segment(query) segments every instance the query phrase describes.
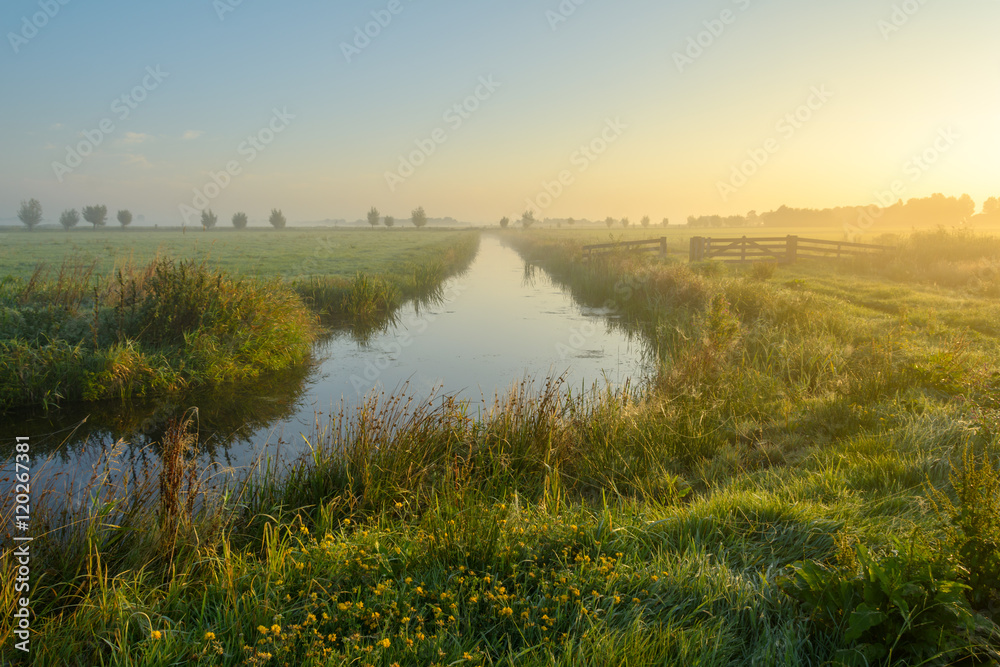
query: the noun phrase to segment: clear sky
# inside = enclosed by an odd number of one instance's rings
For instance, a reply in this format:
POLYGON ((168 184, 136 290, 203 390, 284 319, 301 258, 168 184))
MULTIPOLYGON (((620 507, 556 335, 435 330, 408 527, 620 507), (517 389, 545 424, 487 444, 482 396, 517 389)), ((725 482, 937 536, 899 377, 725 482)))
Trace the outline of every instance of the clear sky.
POLYGON ((783 205, 810 207, 874 203, 876 193, 903 178, 906 197, 970 193, 977 203, 1000 192, 1000 3, 996 0, 720 0, 683 2, 679 0, 295 0, 280 3, 261 0, 6 0, 0 8, 0 82, 5 93, 3 147, 0 157, 0 218, 12 218, 21 199, 38 198, 50 223, 64 209, 102 203, 166 224, 182 222, 181 206, 210 206, 226 221, 236 209, 249 212, 252 224, 264 224, 270 208, 282 208, 290 222, 362 217, 371 205, 403 219, 420 204, 432 215, 484 223, 519 214, 534 200, 541 217, 669 217, 768 210, 783 205), (215 177, 224 187, 210 186, 204 202, 194 197, 215 177), (375 37, 354 40, 366 27, 375 37))

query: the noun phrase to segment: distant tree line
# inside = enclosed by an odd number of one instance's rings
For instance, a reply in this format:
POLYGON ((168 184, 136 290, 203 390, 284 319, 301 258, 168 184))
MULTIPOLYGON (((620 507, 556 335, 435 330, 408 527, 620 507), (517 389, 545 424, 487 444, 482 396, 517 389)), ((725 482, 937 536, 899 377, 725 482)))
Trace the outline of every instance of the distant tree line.
MULTIPOLYGON (((380 223, 387 228, 391 228, 395 226, 396 221, 394 217, 387 215, 383 217, 377 207, 373 206, 367 214, 367 222, 373 228, 377 227, 380 223)), ((412 210, 410 220, 415 227, 420 228, 426 226, 428 222, 428 218, 422 206, 412 210)))
MULTIPOLYGON (((17 213, 18 219, 31 231, 44 221, 42 204, 36 199, 32 198, 26 201, 22 201, 17 213)), ((108 210, 106 205, 91 205, 82 208, 82 219, 94 226, 94 230, 107 225, 108 210)), ((59 217, 59 222, 67 231, 80 223, 81 213, 74 209, 70 209, 62 212, 59 217)), ((132 223, 133 217, 132 213, 127 209, 118 211, 116 217, 123 229, 132 223)))
POLYGON ((976 215, 976 205, 970 196, 948 197, 939 193, 925 198, 913 198, 905 202, 901 199, 889 206, 853 206, 821 209, 793 208, 786 206, 758 215, 753 210, 745 216, 738 215, 726 216, 689 216, 687 221, 688 227, 841 227, 854 224, 863 216, 872 214, 877 210, 880 224, 919 225, 952 225, 989 220, 1000 220, 1000 199, 993 197, 984 202, 981 215, 976 215))
MULTIPOLYGON (((610 216, 601 221, 597 222, 586 219, 564 218, 546 218, 542 220, 537 220, 533 211, 529 210, 522 214, 520 223, 525 230, 537 224, 553 227, 560 227, 564 224, 571 226, 579 224, 583 225, 604 223, 609 228, 619 225, 627 229, 631 224, 629 217, 618 218, 610 216)), ((645 215, 640 220, 640 225, 644 228, 649 228, 652 224, 651 216, 645 215)), ((499 222, 499 226, 503 229, 507 229, 511 223, 511 219, 505 216, 499 222)), ((664 227, 669 226, 669 218, 663 218, 660 224, 664 227)))
MULTIPOLYGON (((108 209, 106 205, 92 205, 83 207, 80 211, 70 209, 62 212, 59 217, 59 224, 68 231, 78 225, 81 219, 90 224, 96 229, 107 225, 108 209)), ((17 217, 31 231, 44 220, 42 205, 36 198, 21 202, 17 217)), ((206 231, 215 227, 218 222, 218 217, 210 208, 202 211, 200 223, 206 231)), ((285 229, 287 222, 280 209, 273 209, 268 222, 276 229, 285 229)), ((127 209, 117 211, 116 218, 123 230, 133 222, 133 214, 127 209)), ((232 216, 232 223, 235 229, 245 229, 248 225, 248 215, 242 211, 232 216)))

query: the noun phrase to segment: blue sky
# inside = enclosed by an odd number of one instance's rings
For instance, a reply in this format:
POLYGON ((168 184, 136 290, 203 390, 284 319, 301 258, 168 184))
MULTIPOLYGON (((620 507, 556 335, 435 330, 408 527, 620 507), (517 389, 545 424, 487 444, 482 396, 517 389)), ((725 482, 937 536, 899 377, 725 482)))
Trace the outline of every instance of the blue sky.
POLYGON ((835 3, 782 0, 650 1, 564 0, 574 12, 553 25, 560 1, 399 0, 398 13, 349 63, 342 50, 390 1, 266 3, 262 0, 181 0, 169 3, 109 1, 8 0, 0 10, 5 43, 0 49, 0 81, 8 94, 0 172, 0 219, 12 216, 20 200, 36 196, 51 221, 64 209, 102 202, 165 224, 180 224, 184 207, 233 161, 237 170, 207 201, 223 220, 242 209, 259 225, 272 207, 282 208, 291 222, 362 217, 371 205, 402 218, 420 204, 432 215, 487 223, 539 203, 540 217, 671 217, 800 206, 865 204, 902 175, 910 159, 930 151, 935 161, 907 184, 906 196, 970 193, 977 202, 1000 192, 996 155, 1000 155, 1000 40, 996 39, 1000 3, 995 0, 910 0, 908 15, 899 1, 847 0, 835 3), (109 119, 115 128, 70 172, 53 168, 109 119), (581 172, 578 149, 599 140, 609 120, 625 129, 581 172), (147 67, 166 74, 121 121, 119 99, 148 79, 147 67), (277 109, 287 125, 248 163, 244 141, 269 127, 277 109), (420 147, 434 145, 401 183, 385 176, 420 147), (458 126, 445 120, 448 109, 472 98, 473 106, 458 126), (44 9, 53 14, 35 34, 23 24, 44 9), (689 61, 677 62, 699 33, 705 48, 689 61), (568 171, 568 184, 550 201, 541 194, 568 171), (807 105, 792 134, 778 124, 807 105), (742 166, 763 149, 768 153, 764 164, 742 166), (934 143, 943 130, 956 138, 948 145, 934 143), (482 79, 495 82, 486 95, 482 79))

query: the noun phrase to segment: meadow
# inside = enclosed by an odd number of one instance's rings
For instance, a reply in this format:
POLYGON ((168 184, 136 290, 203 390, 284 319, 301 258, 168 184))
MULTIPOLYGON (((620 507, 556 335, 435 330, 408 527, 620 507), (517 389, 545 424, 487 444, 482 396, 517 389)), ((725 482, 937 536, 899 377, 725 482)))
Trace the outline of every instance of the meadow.
POLYGON ((6 234, 0 253, 4 273, 0 277, 0 411, 29 406, 51 407, 75 401, 126 400, 241 382, 308 361, 313 343, 325 327, 352 327, 360 338, 385 323, 406 300, 432 298, 445 279, 467 266, 479 248, 477 235, 459 232, 416 232, 409 230, 241 232, 218 233, 144 230, 81 232, 36 231, 6 234))
MULTIPOLYGON (((305 458, 283 471, 265 462, 222 494, 205 490, 211 472, 190 465, 190 424, 177 422, 166 437, 164 469, 111 482, 110 468, 97 470, 88 500, 48 514, 32 548, 36 580, 31 661, 35 664, 203 665, 651 665, 894 665, 995 664, 1000 657, 1000 368, 997 361, 1000 338, 1000 240, 965 231, 924 232, 897 238, 898 250, 877 259, 741 267, 615 252, 584 265, 580 247, 590 233, 537 229, 503 234, 527 261, 547 271, 582 303, 613 306, 660 351, 659 373, 649 386, 587 398, 568 396, 557 379, 516 387, 480 419, 447 398, 378 396, 330 421, 305 458)), ((4 580, 0 641, 11 644, 11 580, 4 580)))
POLYGON ((89 229, 82 228, 69 231, 44 229, 31 232, 21 229, 5 230, 0 248, 1 274, 28 279, 40 264, 58 268, 66 259, 86 266, 96 262, 95 274, 109 276, 117 266, 125 264, 144 265, 158 257, 195 261, 232 275, 240 276, 300 278, 316 275, 350 278, 360 271, 385 275, 399 275, 450 247, 465 232, 452 230, 395 228, 387 229, 288 228, 278 231, 272 229, 212 230, 169 228, 89 229))

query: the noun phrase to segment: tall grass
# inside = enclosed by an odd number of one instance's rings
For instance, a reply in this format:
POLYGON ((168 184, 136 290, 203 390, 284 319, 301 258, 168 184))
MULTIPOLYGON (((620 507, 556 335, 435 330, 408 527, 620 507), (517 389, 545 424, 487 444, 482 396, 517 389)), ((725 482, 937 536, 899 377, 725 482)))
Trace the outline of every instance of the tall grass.
POLYGON ((904 238, 895 236, 882 239, 898 247, 886 257, 878 258, 859 258, 855 265, 863 272, 887 276, 897 280, 929 283, 951 288, 963 288, 980 295, 994 297, 1000 296, 1000 238, 979 233, 970 228, 939 229, 932 231, 916 231, 904 238))
POLYGON ((262 372, 286 368, 307 358, 317 329, 313 316, 296 295, 278 281, 234 280, 201 264, 158 259, 146 266, 119 268, 111 280, 96 279, 90 270, 64 267, 53 277, 42 267, 28 281, 6 281, 0 290, 0 410, 31 404, 51 405, 70 400, 136 397, 173 391, 196 385, 215 385, 256 377, 262 372))
POLYGON ((364 328, 388 319, 404 303, 411 300, 424 301, 435 297, 446 279, 467 269, 477 254, 479 245, 479 235, 468 235, 453 244, 437 257, 408 266, 399 273, 378 274, 357 272, 353 279, 333 276, 311 276, 293 283, 294 289, 318 312, 328 321, 335 323, 345 323, 364 328))
MULTIPOLYGON (((245 480, 199 504, 170 490, 165 510, 132 514, 157 524, 138 524, 116 512, 144 494, 109 485, 81 523, 91 532, 51 535, 68 561, 45 582, 36 626, 41 664, 588 664, 945 664, 997 660, 999 639, 987 606, 963 586, 976 566, 979 585, 990 587, 991 560, 952 545, 990 537, 995 523, 974 488, 987 486, 998 450, 991 343, 855 306, 842 296, 798 282, 789 283, 618 256, 581 268, 573 244, 550 246, 530 239, 520 247, 588 302, 617 307, 630 327, 658 344, 662 362, 658 379, 643 389, 572 398, 557 381, 518 384, 479 416, 454 399, 374 395, 354 411, 343 410, 311 444, 310 454, 285 470, 263 461, 245 480), (114 538, 141 526, 143 538, 130 544, 114 538), (967 450, 995 458, 962 462, 967 450), (169 532, 177 515, 191 528, 169 532)), ((176 458, 166 475, 168 489, 188 489, 180 480, 201 479, 176 458)))

